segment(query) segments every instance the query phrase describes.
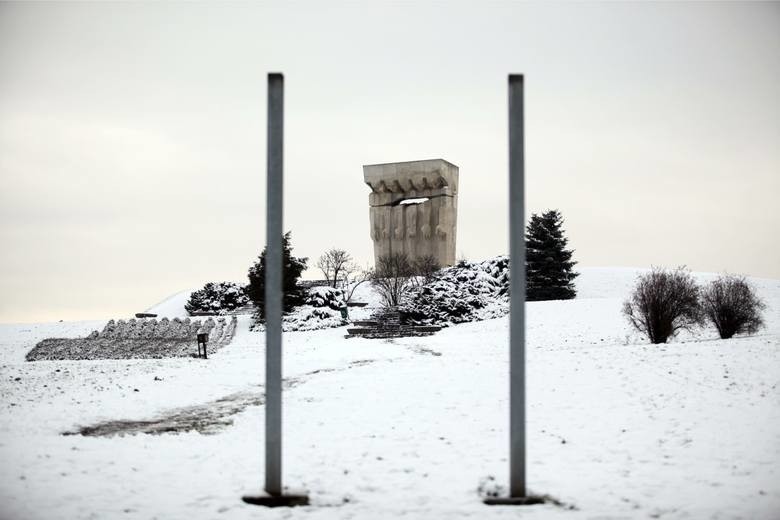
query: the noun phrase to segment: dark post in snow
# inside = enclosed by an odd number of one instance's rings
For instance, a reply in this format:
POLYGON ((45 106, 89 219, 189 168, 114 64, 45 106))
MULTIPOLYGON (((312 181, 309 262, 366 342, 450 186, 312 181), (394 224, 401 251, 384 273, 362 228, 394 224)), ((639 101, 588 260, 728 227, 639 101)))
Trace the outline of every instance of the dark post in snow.
POLYGON ((243 497, 244 502, 271 507, 305 505, 309 501, 305 495, 284 495, 282 483, 282 364, 283 252, 282 247, 283 225, 283 114, 284 81, 282 73, 270 73, 268 77, 267 173, 266 259, 265 280, 266 367, 265 432, 265 495, 243 497))
POLYGON ((524 220, 524 122, 523 75, 509 75, 509 186, 510 198, 509 203, 510 225, 510 302, 510 497, 522 497, 526 496, 525 433, 525 302, 526 290, 524 220))
POLYGON ((509 134, 509 198, 510 286, 510 469, 509 497, 496 497, 485 499, 485 503, 491 505, 519 505, 534 504, 544 502, 541 498, 527 495, 526 484, 525 386, 525 310, 526 288, 524 227, 525 221, 524 186, 524 79, 522 74, 510 74, 508 80, 509 134))
POLYGON ((266 264, 265 277, 266 361, 266 402, 265 433, 266 437, 265 458, 265 491, 272 495, 280 495, 282 491, 281 474, 281 451, 282 447, 281 414, 281 351, 282 281, 283 187, 283 76, 279 74, 270 74, 268 78, 267 176, 266 264))

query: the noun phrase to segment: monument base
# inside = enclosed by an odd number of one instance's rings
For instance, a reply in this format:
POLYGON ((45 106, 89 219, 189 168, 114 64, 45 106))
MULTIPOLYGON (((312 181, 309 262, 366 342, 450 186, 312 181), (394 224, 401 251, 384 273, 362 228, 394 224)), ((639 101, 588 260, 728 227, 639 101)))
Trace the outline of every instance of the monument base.
POLYGON ((258 505, 268 507, 292 507, 309 505, 309 498, 307 495, 297 494, 292 494, 272 495, 264 492, 258 495, 247 495, 242 497, 242 500, 246 503, 254 505, 258 505))
POLYGON ((527 495, 529 496, 517 497, 489 497, 484 499, 483 503, 487 505, 505 505, 512 506, 533 505, 544 504, 548 500, 543 496, 527 495))

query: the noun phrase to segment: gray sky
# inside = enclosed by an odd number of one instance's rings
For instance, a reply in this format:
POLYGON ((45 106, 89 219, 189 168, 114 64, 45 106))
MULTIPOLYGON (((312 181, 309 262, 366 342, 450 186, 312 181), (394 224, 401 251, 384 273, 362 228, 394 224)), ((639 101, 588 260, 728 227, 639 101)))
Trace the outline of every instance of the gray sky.
POLYGON ((780 3, 720 3, 564 4, 498 3, 318 3, 245 4, 97 3, 0 3, 0 322, 121 317, 146 308, 174 292, 219 280, 241 280, 264 244, 265 108, 267 71, 282 71, 286 79, 285 229, 292 229, 295 253, 314 259, 331 246, 348 249, 363 265, 372 259, 366 186, 362 182, 362 164, 441 157, 460 166, 458 255, 476 260, 507 252, 506 74, 526 73, 527 200, 530 211, 560 208, 575 256, 582 266, 677 266, 780 278, 780 3))

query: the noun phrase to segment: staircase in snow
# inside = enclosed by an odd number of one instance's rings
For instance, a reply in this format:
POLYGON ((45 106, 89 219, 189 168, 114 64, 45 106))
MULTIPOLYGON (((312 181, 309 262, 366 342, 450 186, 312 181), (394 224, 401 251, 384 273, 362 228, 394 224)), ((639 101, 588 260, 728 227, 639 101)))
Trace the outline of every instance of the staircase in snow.
POLYGON ((426 325, 422 326, 406 324, 401 324, 400 313, 396 306, 379 310, 372 314, 371 319, 367 320, 360 320, 353 323, 354 327, 348 328, 346 338, 358 337, 371 338, 389 338, 419 336, 428 336, 442 329, 438 326, 426 325))

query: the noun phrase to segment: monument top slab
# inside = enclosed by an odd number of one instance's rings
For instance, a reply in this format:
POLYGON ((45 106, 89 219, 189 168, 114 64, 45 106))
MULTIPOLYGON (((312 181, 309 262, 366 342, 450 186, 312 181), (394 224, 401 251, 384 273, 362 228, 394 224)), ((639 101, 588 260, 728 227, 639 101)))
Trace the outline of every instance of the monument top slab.
POLYGON ((364 168, 379 167, 389 165, 397 166, 400 165, 413 165, 418 164, 423 165, 426 163, 443 163, 452 167, 458 167, 450 162, 440 158, 436 158, 434 159, 426 159, 422 160, 406 161, 385 163, 381 163, 366 165, 364 165, 364 168))
POLYGON ((365 165, 363 167, 364 180, 371 188, 373 193, 389 193, 402 194, 410 192, 421 192, 445 188, 450 195, 456 195, 458 186, 458 166, 442 159, 423 160, 365 165))

